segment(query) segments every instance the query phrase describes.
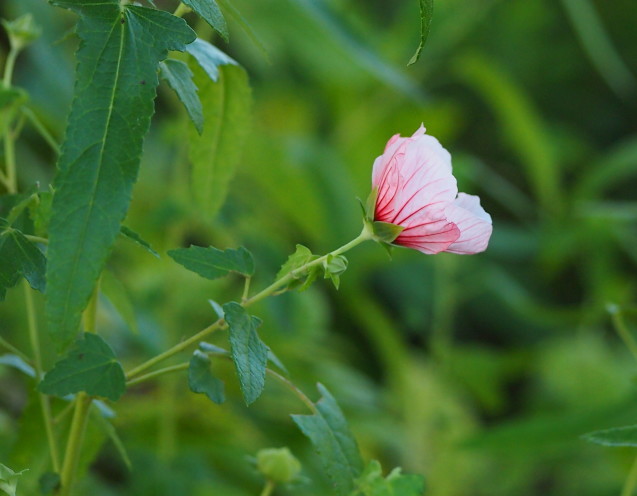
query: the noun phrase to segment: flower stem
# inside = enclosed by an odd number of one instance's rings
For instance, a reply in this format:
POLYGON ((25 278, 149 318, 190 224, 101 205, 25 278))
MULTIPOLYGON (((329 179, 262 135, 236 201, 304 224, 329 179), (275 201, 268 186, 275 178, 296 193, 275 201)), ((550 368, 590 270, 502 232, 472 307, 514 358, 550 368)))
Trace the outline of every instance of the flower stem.
POLYGON ((314 415, 319 413, 314 403, 295 385, 291 381, 274 371, 266 367, 266 372, 275 378, 293 392, 308 408, 314 415))
POLYGON ((137 384, 157 377, 166 374, 177 371, 186 370, 189 366, 189 362, 179 364, 163 368, 149 373, 127 381, 126 386, 129 387, 137 384))
MULTIPOLYGON (((301 274, 309 269, 322 263, 330 256, 335 256, 346 252, 364 241, 372 239, 372 235, 366 227, 365 227, 359 236, 348 243, 335 250, 304 265, 284 276, 250 298, 242 299, 242 306, 247 307, 272 295, 279 289, 283 287, 293 280, 296 275, 301 274)), ((200 341, 209 334, 219 329, 225 328, 226 325, 222 318, 212 324, 196 334, 136 367, 129 371, 126 375, 127 380, 129 381, 151 367, 195 344, 200 341)))
MULTIPOLYGON (((31 290, 25 280, 23 284, 28 324, 29 337, 33 351, 34 358, 33 363, 37 380, 40 381, 43 376, 41 353, 35 310, 31 290)), ((41 408, 53 469, 57 473, 60 469, 59 456, 53 430, 53 421, 51 413, 50 398, 42 393, 38 393, 39 400, 41 408)))
POLYGON ((261 493, 260 492, 260 496, 270 496, 272 493, 275 487, 275 483, 272 481, 268 479, 261 493))
POLYGON ((76 396, 75 401, 75 408, 68 439, 61 474, 61 490, 58 496, 69 496, 74 481, 79 460, 80 452, 91 403, 91 398, 83 392, 79 392, 76 396))
POLYGON ((8 89, 11 85, 11 81, 15 64, 16 59, 19 52, 19 49, 16 48, 12 46, 6 60, 3 79, 3 86, 8 89))

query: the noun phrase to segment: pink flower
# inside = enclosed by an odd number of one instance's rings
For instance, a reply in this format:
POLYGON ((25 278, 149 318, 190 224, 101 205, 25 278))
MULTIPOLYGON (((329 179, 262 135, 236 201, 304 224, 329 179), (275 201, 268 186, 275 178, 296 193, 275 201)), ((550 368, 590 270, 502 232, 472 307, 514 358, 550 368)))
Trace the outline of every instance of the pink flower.
POLYGON ((458 192, 456 180, 452 174, 451 156, 434 137, 425 134, 425 129, 422 125, 411 137, 406 139, 395 134, 388 142, 382 155, 375 160, 373 168, 372 184, 378 191, 375 207, 374 220, 394 224, 404 228, 393 243, 418 250, 426 254, 435 254, 443 251, 460 254, 474 254, 485 250, 492 232, 491 216, 481 207, 479 197, 458 192))

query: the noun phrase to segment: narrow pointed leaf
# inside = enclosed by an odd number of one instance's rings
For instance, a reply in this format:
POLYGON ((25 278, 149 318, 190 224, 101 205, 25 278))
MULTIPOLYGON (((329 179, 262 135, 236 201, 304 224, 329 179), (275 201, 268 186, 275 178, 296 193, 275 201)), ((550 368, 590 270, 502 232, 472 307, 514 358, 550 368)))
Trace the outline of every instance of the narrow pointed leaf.
POLYGON ((191 358, 188 370, 188 380, 189 388, 195 393, 205 394, 210 400, 217 404, 221 404, 225 401, 224 384, 221 380, 214 376, 211 370, 211 362, 207 355, 201 351, 196 350, 191 358))
POLYGON ((251 276, 254 272, 254 262, 251 253, 243 247, 235 249, 227 249, 224 251, 211 247, 201 247, 192 245, 188 248, 169 250, 168 255, 181 265, 205 278, 214 279, 225 276, 230 272, 236 272, 247 277, 251 276))
POLYGON ((218 66, 219 76, 217 81, 213 82, 205 71, 196 64, 191 64, 195 83, 199 90, 199 94, 204 110, 204 130, 200 136, 193 128, 189 136, 189 157, 192 164, 191 186, 195 203, 207 218, 213 218, 225 200, 229 183, 241 158, 241 154, 248 135, 250 119, 251 93, 246 72, 239 66, 230 64, 218 66))
POLYGON ((423 49, 429 34, 434 4, 433 0, 419 0, 420 6, 420 40, 416 51, 408 63, 407 66, 414 64, 419 58, 423 49))
POLYGON ((110 347, 100 336, 90 333, 85 333, 69 351, 63 359, 56 363, 52 370, 47 373, 39 386, 39 390, 44 393, 61 397, 83 391, 92 396, 98 396, 107 398, 116 402, 126 389, 125 375, 121 365, 110 347))
POLYGON ((224 17, 220 9, 215 0, 183 0, 184 4, 190 7, 215 30, 219 33, 226 42, 229 40, 229 35, 227 25, 224 17))
POLYGON ((132 241, 143 248, 157 258, 161 258, 158 252, 154 250, 152 246, 146 241, 136 232, 129 228, 125 226, 121 226, 120 234, 132 241))
POLYGON ((5 354, 0 356, 0 365, 10 366, 20 371, 33 378, 37 376, 32 366, 27 363, 20 357, 16 355, 12 354, 5 354))
POLYGON ((76 32, 81 40, 77 55, 77 85, 58 164, 50 225, 49 260, 47 278, 49 282, 46 309, 49 333, 59 349, 71 343, 78 330, 80 317, 117 235, 130 202, 132 188, 137 176, 143 139, 148 129, 158 82, 157 68, 160 60, 166 57, 168 50, 185 50, 185 45, 195 39, 194 33, 183 20, 162 11, 133 5, 120 5, 119 0, 54 0, 54 4, 74 10, 79 16, 76 32))
POLYGON ((607 446, 626 446, 637 447, 637 425, 631 425, 622 427, 596 431, 586 434, 582 438, 590 442, 607 446))
POLYGON ((322 396, 321 400, 316 403, 317 413, 313 415, 291 415, 294 421, 305 435, 309 438, 322 461, 325 470, 334 485, 335 493, 339 496, 347 496, 354 487, 353 481, 360 475, 363 469, 363 465, 357 444, 350 431, 346 420, 334 398, 324 386, 318 383, 318 389, 322 396))
POLYGON ((201 134, 203 130, 203 109, 197 93, 197 88, 192 79, 193 75, 186 63, 175 59, 167 59, 160 63, 161 76, 175 92, 185 108, 198 133, 201 134))
POLYGON ((242 392, 247 405, 251 404, 260 396, 265 384, 265 378, 268 355, 268 348, 260 339, 257 333, 257 329, 261 323, 260 319, 248 314, 242 306, 234 302, 223 305, 225 319, 229 327, 231 350, 231 355, 237 371, 242 392))

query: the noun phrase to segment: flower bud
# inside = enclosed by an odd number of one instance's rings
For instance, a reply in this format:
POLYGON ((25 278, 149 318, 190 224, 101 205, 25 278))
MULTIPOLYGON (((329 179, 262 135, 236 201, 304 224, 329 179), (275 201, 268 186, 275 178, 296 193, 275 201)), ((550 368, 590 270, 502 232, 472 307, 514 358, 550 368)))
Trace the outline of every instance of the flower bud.
POLYGON ((41 29, 34 21, 32 15, 28 13, 12 21, 2 20, 2 23, 8 35, 11 47, 17 50, 20 50, 37 39, 41 33, 41 29))
POLYGON ((267 479, 277 483, 287 483, 292 481, 299 473, 301 469, 301 464, 294 456, 286 446, 282 448, 269 448, 260 450, 257 454, 257 468, 267 479))

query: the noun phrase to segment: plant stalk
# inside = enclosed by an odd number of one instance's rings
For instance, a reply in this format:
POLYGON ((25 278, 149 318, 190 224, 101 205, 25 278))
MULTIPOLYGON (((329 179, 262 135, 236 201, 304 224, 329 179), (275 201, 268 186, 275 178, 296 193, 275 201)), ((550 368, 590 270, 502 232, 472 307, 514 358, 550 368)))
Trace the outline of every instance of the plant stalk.
POLYGON ((59 496, 70 496, 75 478, 79 461, 81 448, 91 403, 92 399, 83 392, 79 392, 76 396, 75 401, 75 408, 68 439, 61 474, 61 488, 59 496))

